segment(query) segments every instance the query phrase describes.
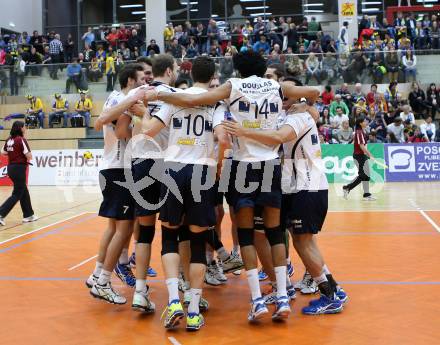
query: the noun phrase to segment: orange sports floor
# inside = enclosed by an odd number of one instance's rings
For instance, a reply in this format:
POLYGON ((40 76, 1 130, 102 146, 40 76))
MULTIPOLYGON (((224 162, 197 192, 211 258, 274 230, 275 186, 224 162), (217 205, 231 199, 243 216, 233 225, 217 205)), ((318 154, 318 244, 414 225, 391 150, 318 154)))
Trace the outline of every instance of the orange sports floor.
MULTIPOLYGON (((210 310, 205 313, 206 326, 198 333, 186 333, 183 328, 170 332, 165 332, 160 320, 161 312, 167 301, 160 261, 160 230, 155 240, 152 265, 160 274, 149 282, 157 309, 154 315, 144 316, 130 310, 132 291, 115 280, 113 285, 129 299, 126 306, 115 306, 93 299, 83 282, 93 269, 98 242, 106 222, 92 213, 81 213, 67 220, 0 242, 0 344, 88 345, 103 344, 220 344, 224 345, 267 344, 332 344, 345 345, 354 344, 395 345, 440 344, 440 228, 440 211, 378 211, 330 212, 319 240, 330 268, 351 298, 341 315, 303 316, 299 312, 311 297, 300 296, 292 303, 293 313, 287 322, 275 325, 269 318, 258 325, 249 325, 246 320, 249 296, 245 276, 230 276, 226 286, 204 288, 204 296, 210 301, 210 310)), ((293 256, 296 266, 295 281, 302 276, 303 268, 297 257, 293 256)), ((225 232, 230 226, 229 219, 226 214, 223 225, 225 232)), ((230 235, 225 233, 224 241, 230 249, 230 235)))

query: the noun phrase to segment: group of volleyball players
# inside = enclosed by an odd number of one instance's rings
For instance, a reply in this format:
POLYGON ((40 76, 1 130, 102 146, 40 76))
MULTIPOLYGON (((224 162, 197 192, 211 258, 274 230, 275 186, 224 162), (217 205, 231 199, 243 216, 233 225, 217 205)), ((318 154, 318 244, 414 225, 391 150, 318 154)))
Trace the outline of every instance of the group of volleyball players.
MULTIPOLYGON (((234 66, 241 78, 232 78, 223 85, 214 88, 215 62, 208 57, 198 57, 192 62, 193 87, 180 91, 172 87, 177 78, 178 65, 170 55, 158 55, 151 61, 144 59, 123 68, 119 75, 121 90, 111 93, 94 128, 104 130, 104 159, 106 166, 99 172, 103 199, 98 215, 108 218, 108 226, 101 239, 95 269, 86 282, 92 296, 116 304, 124 304, 128 301, 111 286, 110 279, 113 271, 128 285, 134 287, 132 308, 147 313, 155 312, 155 304, 151 299, 146 277, 155 273, 150 266, 151 249, 157 220, 161 221, 162 243, 162 265, 169 298, 164 314, 164 326, 168 329, 176 327, 185 316, 184 305, 188 309, 186 315, 186 330, 199 330, 204 324, 203 312, 210 306, 202 296, 203 283, 213 277, 218 281, 226 281, 225 273, 236 272, 244 267, 251 295, 251 305, 247 320, 256 321, 269 312, 268 305, 274 304, 273 320, 283 320, 291 314, 290 300, 295 298, 295 290, 290 280, 288 266, 289 231, 294 245, 308 272, 305 277, 314 283, 322 295, 301 310, 306 314, 325 314, 341 312, 348 297, 334 279, 325 263, 315 240, 315 235, 321 230, 328 208, 328 184, 323 170, 316 122, 318 114, 312 105, 320 93, 316 89, 299 86, 297 81, 285 77, 279 69, 267 69, 265 58, 250 51, 234 55, 234 66), (240 247, 241 259, 236 250, 228 253, 220 240, 220 227, 223 214, 223 193, 228 204, 232 222, 234 244, 240 247), (260 288, 257 255, 272 283, 272 292, 263 296, 260 288), (128 259, 128 249, 132 235, 135 241, 135 255, 128 259), (136 269, 136 276, 131 272, 130 262, 136 269), (218 264, 214 259, 213 250, 217 253, 218 264), (183 302, 179 295, 179 288, 183 293, 183 302)), ((296 287, 308 288, 306 281, 296 287)))

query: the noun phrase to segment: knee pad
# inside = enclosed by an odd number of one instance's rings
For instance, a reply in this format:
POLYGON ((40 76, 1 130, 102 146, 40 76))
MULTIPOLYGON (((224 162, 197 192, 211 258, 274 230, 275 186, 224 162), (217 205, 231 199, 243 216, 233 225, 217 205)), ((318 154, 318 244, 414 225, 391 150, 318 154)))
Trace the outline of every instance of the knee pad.
POLYGON ((204 232, 197 233, 191 232, 190 235, 190 240, 191 256, 190 263, 204 264, 205 265, 207 264, 206 255, 206 231, 202 231, 204 232))
POLYGON ((178 231, 179 231, 178 237, 179 243, 182 242, 189 241, 190 239, 190 230, 188 225, 183 225, 181 226, 180 226, 178 231))
POLYGON ((238 240, 240 247, 244 247, 254 245, 254 229, 252 228, 237 228, 237 232, 238 240))
POLYGON ((282 230, 280 226, 276 226, 278 227, 268 228, 265 227, 265 233, 269 243, 272 246, 280 244, 285 244, 285 231, 282 230))
POLYGON ((223 247, 223 243, 221 242, 215 229, 215 227, 212 227, 207 230, 206 238, 206 242, 214 249, 212 250, 217 250, 223 247))
POLYGON ((148 226, 139 224, 139 236, 137 242, 140 243, 147 244, 151 244, 153 241, 155 234, 155 227, 154 225, 148 226))
POLYGON ((179 254, 178 253, 178 229, 171 229, 164 226, 162 226, 162 249, 161 254, 162 256, 166 254, 173 253, 179 254))

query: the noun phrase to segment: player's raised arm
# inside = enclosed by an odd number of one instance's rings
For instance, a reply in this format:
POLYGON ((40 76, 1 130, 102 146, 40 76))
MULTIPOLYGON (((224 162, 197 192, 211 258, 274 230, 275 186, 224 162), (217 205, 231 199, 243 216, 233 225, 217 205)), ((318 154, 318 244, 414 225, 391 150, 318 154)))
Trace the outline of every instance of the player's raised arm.
POLYGON ((182 107, 193 107, 201 105, 214 105, 221 100, 229 98, 231 90, 231 83, 225 83, 225 84, 217 88, 205 93, 198 94, 176 93, 168 93, 164 92, 148 91, 146 95, 146 101, 152 101, 159 100, 171 104, 182 107))
POLYGON ((310 102, 314 103, 318 97, 320 93, 318 89, 313 87, 301 86, 297 86, 292 82, 289 81, 285 82, 281 82, 281 86, 283 93, 284 97, 296 99, 305 98, 310 102))
POLYGON ((270 130, 258 131, 246 128, 245 128, 238 123, 234 121, 223 121, 222 125, 228 133, 237 137, 246 137, 264 144, 270 146, 278 145, 286 142, 295 140, 297 136, 290 126, 284 125, 280 129, 276 130, 270 130))

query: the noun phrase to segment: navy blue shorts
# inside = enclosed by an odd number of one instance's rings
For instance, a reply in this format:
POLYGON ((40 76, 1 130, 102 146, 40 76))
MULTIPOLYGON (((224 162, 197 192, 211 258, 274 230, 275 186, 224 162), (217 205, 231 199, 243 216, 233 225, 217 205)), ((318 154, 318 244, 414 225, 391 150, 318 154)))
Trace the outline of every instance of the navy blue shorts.
POLYGON ((125 182, 124 169, 106 169, 100 171, 99 180, 103 198, 99 211, 99 216, 119 220, 134 220, 134 212, 135 204, 131 194, 127 188, 119 185, 115 182, 125 182))
POLYGON ((217 189, 214 182, 216 167, 209 167, 205 165, 199 165, 175 163, 166 163, 166 172, 175 183, 175 187, 167 186, 162 187, 162 198, 166 198, 165 202, 160 211, 160 221, 167 222, 172 226, 181 225, 184 215, 186 224, 204 227, 214 226, 216 222, 215 210, 217 189), (211 187, 205 187, 197 188, 201 185, 211 185, 211 187), (180 201, 176 194, 176 187, 180 196, 180 201), (208 176, 213 178, 209 181, 208 176), (192 188, 195 184, 196 188, 192 188))
POLYGON ((281 185, 281 167, 278 159, 270 161, 251 163, 247 162, 232 161, 231 175, 228 192, 228 197, 235 212, 244 207, 250 207, 254 208, 258 206, 266 207, 281 208, 281 200, 282 196, 281 185), (237 183, 243 189, 247 189, 250 191, 242 190, 237 190, 237 183), (260 168, 252 169, 252 164, 256 166, 260 163, 260 168))
POLYGON ((290 203, 289 208, 286 212, 288 218, 292 225, 292 234, 316 234, 321 231, 323 225, 328 211, 328 190, 321 190, 317 191, 300 191, 290 195, 290 203))
POLYGON ((134 195, 135 205, 135 216, 138 217, 154 215, 158 213, 160 209, 161 198, 161 189, 162 183, 157 180, 156 176, 160 176, 164 171, 164 164, 163 160, 157 159, 146 159, 140 158, 132 162, 132 174, 134 182, 137 182, 146 177, 151 177, 151 180, 146 178, 144 183, 146 187, 139 190, 140 188, 135 189, 139 192, 134 195), (150 172, 153 167, 155 171, 150 174, 150 172))
POLYGON ((217 181, 215 185, 216 191, 216 205, 223 205, 223 201, 225 193, 218 190, 219 188, 219 184, 217 181))

